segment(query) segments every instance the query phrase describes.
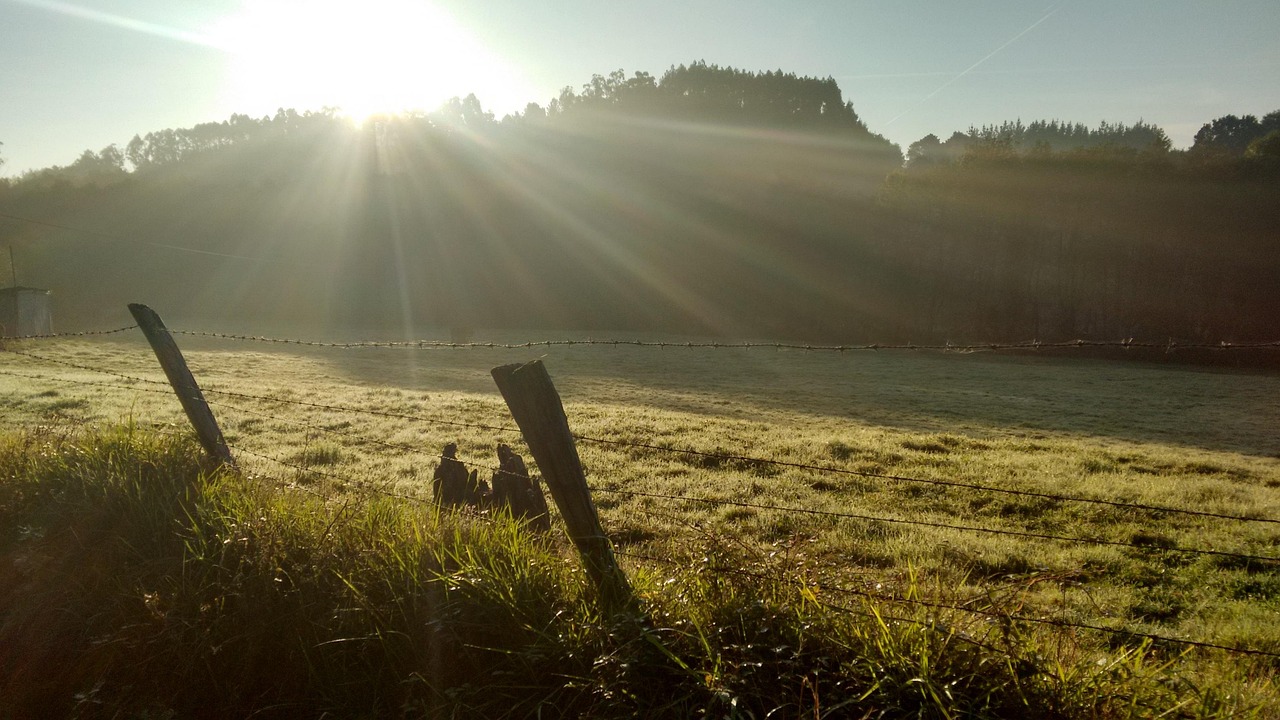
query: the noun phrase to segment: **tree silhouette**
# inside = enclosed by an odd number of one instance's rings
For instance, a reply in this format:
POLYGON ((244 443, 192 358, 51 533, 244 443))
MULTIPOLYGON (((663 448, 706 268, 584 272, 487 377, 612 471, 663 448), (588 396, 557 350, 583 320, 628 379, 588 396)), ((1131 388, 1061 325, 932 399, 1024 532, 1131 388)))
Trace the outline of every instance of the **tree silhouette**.
POLYGON ((1217 118, 1202 126, 1194 138, 1193 150, 1209 154, 1216 153, 1239 157, 1246 153, 1253 143, 1273 131, 1280 130, 1280 109, 1267 114, 1260 122, 1254 115, 1228 115, 1217 118))
POLYGON ((68 244, 36 243, 32 267, 43 267, 69 318, 89 317, 121 296, 147 295, 176 309, 225 313, 222 317, 399 327, 404 318, 448 326, 639 329, 821 339, 840 342, 1155 336, 1207 340, 1273 339, 1280 334, 1280 251, 1274 181, 1280 174, 1280 111, 1258 118, 1229 116, 1207 123, 1192 152, 1173 151, 1163 130, 1146 122, 1087 125, 1056 120, 1012 121, 924 137, 909 147, 905 169, 899 148, 867 128, 834 80, 716 66, 700 61, 655 75, 615 70, 496 121, 475 95, 452 98, 434 112, 382 117, 358 126, 333 112, 288 110, 150 132, 15 179, 0 197, 4 211, 211 254, 173 258, 118 244, 71 252, 68 244), (206 273, 206 264, 262 255, 278 259, 206 273))

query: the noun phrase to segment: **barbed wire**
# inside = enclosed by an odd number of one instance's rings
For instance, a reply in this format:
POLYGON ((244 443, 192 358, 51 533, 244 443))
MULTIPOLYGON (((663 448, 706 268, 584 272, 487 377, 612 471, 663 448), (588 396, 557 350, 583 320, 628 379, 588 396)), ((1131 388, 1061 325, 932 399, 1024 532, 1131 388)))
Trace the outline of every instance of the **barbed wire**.
MULTIPOLYGON (((682 495, 672 495, 595 486, 591 490, 599 493, 737 507, 893 524, 901 524, 971 532, 1082 544, 1123 547, 1148 552, 1176 552, 1266 563, 1280 563, 1280 557, 1267 556, 1202 548, 1170 546, 1153 543, 1142 543, 1041 533, 897 518, 823 510, 682 495)), ((424 453, 427 457, 444 458, 412 446, 392 443, 384 443, 393 447, 424 453)), ((492 466, 459 460, 467 464, 493 471, 501 470, 492 466)), ((247 398, 274 400, 263 396, 242 395, 247 398)), ((286 422, 295 422, 267 415, 269 418, 286 422)), ((54 379, 75 384, 82 381, 54 379)), ((317 427, 318 432, 331 432, 327 429, 317 427)), ((1 374, 17 374, 0 370, 1 374)), ((527 479, 534 480, 533 476, 523 475, 527 479)), ((82 384, 105 385, 86 382, 82 384)), ((242 408, 231 408, 251 412, 242 408)), ((278 401, 295 403, 299 401, 278 401)))
MULTIPOLYGON (((517 342, 478 341, 460 342, 436 340, 372 341, 324 341, 193 330, 169 329, 170 334, 177 335, 262 343, 338 349, 387 348, 432 349, 520 349, 585 346, 705 349, 764 349, 843 353, 855 351, 899 350, 968 353, 982 351, 1078 349, 1085 348, 1152 349, 1170 352, 1177 350, 1280 350, 1280 341, 1243 342, 1227 341, 1210 342, 1140 341, 1132 338, 1113 340, 1021 341, 945 343, 894 343, 826 344, 756 341, 697 341, 618 339, 554 339, 517 342)), ((105 330, 11 336, 0 339, 15 340, 38 340, 110 335, 136 329, 136 324, 125 327, 105 330)), ((186 249, 173 246, 162 246, 174 249, 186 249)))
POLYGON ((1265 556, 1201 548, 1169 546, 1151 543, 1141 543, 1080 537, 952 524, 921 520, 915 520, 824 510, 683 495, 675 495, 597 487, 594 491, 602 493, 699 503, 703 504, 765 510, 825 517, 917 526, 1008 536, 1082 544, 1122 547, 1151 552, 1178 552, 1200 555, 1225 557, 1259 562, 1280 564, 1280 557, 1265 556))
MULTIPOLYGON (((893 518, 729 500, 622 490, 597 487, 596 492, 876 522, 903 524, 1086 544, 1126 547, 1144 551, 1176 552, 1224 557, 1277 564, 1280 558, 1199 548, 1169 547, 1160 545, 1085 538, 893 518)), ((1273 520, 1157 506, 990 487, 978 484, 898 476, 723 453, 713 453, 585 436, 574 436, 581 441, 742 462, 759 463, 815 471, 853 475, 1067 501, 1095 503, 1108 506, 1254 522, 1278 522, 1273 520)), ((1101 632, 1114 635, 1248 655, 1280 657, 1278 653, 1061 620, 893 596, 818 581, 808 586, 834 593, 858 596, 881 602, 902 603, 933 609, 969 613, 998 619, 1101 632)), ((394 413, 206 388, 208 393, 245 399, 394 418, 507 433, 518 432, 515 428, 452 421, 403 413, 394 413)), ((328 477, 360 491, 423 504, 435 504, 432 500, 394 492, 353 478, 294 463, 278 457, 236 446, 235 451, 303 472, 328 477)), ((391 448, 423 452, 419 448, 317 426, 224 403, 211 403, 237 411, 258 415, 391 448)), ((5 350, 10 353, 73 368, 114 376, 135 383, 167 385, 164 381, 143 378, 20 351, 5 350)), ((168 394, 170 390, 17 373, 0 369, 0 374, 40 380, 168 394)), ((738 568, 713 567, 713 571, 766 580, 771 576, 738 568)), ((131 330, 132 326, 113 330, 72 333, 46 337, 73 337, 88 334, 111 334, 131 330)), ((617 551, 617 555, 655 562, 679 563, 625 551, 617 551)), ((566 341, 566 344, 618 344, 600 341, 566 341)), ((490 344, 460 344, 469 347, 496 347, 490 344)), ((915 346, 911 349, 945 349, 915 346)), ((812 349, 788 346, 782 349, 812 349)), ((477 463, 466 463, 495 470, 477 463)))
POLYGON ((1107 341, 1096 340, 993 342, 923 344, 907 343, 821 344, 787 342, 653 341, 634 339, 570 339, 517 342, 460 342, 429 340, 335 342, 188 330, 170 329, 171 334, 251 342, 340 349, 383 348, 437 349, 527 349, 543 347, 600 346, 625 347, 709 349, 766 349, 840 353, 854 351, 901 350, 945 351, 965 353, 981 351, 1071 349, 1086 348, 1156 349, 1168 352, 1181 349, 1242 350, 1280 349, 1280 341, 1260 342, 1179 342, 1171 339, 1163 342, 1126 339, 1107 341))
POLYGON ((347 438, 356 443, 366 443, 393 450, 411 452, 429 459, 442 460, 453 460, 480 469, 507 474, 513 477, 522 478, 536 483, 537 479, 531 476, 508 471, 499 467, 456 457, 451 458, 439 453, 433 452, 422 447, 405 443, 398 443, 370 437, 366 435, 318 425, 301 420, 283 417, 223 402, 205 400, 209 405, 263 418, 276 422, 289 424, 319 433, 347 438))
MULTIPOLYGON (((1095 631, 1123 637, 1138 637, 1154 641, 1223 651, 1238 654, 1280 658, 1280 653, 1166 636, 1132 630, 1111 628, 1104 626, 1053 619, 935 602, 914 598, 894 596, 865 590, 844 587, 824 582, 806 583, 794 580, 791 584, 804 588, 818 588, 825 591, 862 597, 881 602, 906 604, 937 610, 948 610, 984 616, 1005 621, 1016 621, 1068 628, 1095 631)), ((775 577, 738 568, 718 566, 706 566, 713 572, 738 575, 759 580, 775 580, 775 577)), ((687 568, 687 563, 627 551, 615 550, 617 555, 678 567, 687 568)), ((899 618, 894 618, 924 625, 922 621, 899 618)))
POLYGON ((116 334, 135 329, 137 329, 138 325, 130 325, 124 327, 106 330, 71 332, 0 337, 0 341, 21 341, 55 339, 95 336, 102 336, 116 334))
POLYGON ((1132 503, 1077 496, 1004 488, 976 483, 897 475, 781 460, 726 453, 717 453, 628 441, 599 438, 574 434, 575 439, 586 442, 686 455, 724 462, 728 461, 805 470, 809 471, 956 488, 1061 501, 1093 504, 1152 512, 1197 516, 1245 522, 1280 524, 1280 520, 1185 509, 1139 503, 1132 503))
MULTIPOLYGON (((977 483, 899 475, 726 453, 717 453, 638 442, 601 438, 574 433, 575 441, 699 457, 724 462, 733 462, 780 467, 816 472, 995 493, 1013 496, 1089 504, 1155 513, 1219 519, 1241 522, 1280 524, 1280 520, 1141 503, 1124 502, 1070 495, 1004 488, 977 483)), ((205 393, 252 400, 381 417, 510 434, 520 433, 517 428, 448 420, 440 418, 297 400, 206 388, 205 393)), ((135 377, 21 351, 7 350, 12 353, 79 369, 107 374, 137 382, 167 385, 167 382, 135 377)))
POLYGON ((378 417, 409 420, 431 424, 504 433, 519 433, 519 429, 485 424, 446 420, 442 418, 374 410, 346 406, 342 406, 268 396, 205 388, 203 392, 216 395, 305 407, 334 411, 355 413, 378 417))
POLYGON ((81 385, 155 393, 170 396, 174 395, 171 389, 167 390, 156 388, 139 387, 114 383, 99 382, 84 380, 76 380, 45 375, 29 375, 6 370, 0 370, 0 375, 4 375, 33 380, 41 380, 76 385, 81 385))
MULTIPOLYGON (((517 428, 448 420, 442 418, 374 410, 369 409, 320 403, 217 389, 213 387, 205 387, 201 389, 203 393, 245 399, 314 408, 340 412, 348 412, 386 418, 410 420, 432 424, 505 433, 520 433, 517 428)), ((77 369, 109 375, 130 381, 169 386, 166 381, 142 378, 27 352, 8 349, 4 349, 0 351, 77 369)))
MULTIPOLYGON (((536 481, 534 477, 508 471, 499 467, 461 458, 447 458, 442 454, 404 443, 395 443, 377 439, 356 433, 349 433, 294 419, 286 418, 226 403, 206 399, 206 403, 212 406, 261 417, 274 421, 291 424, 327 434, 342 436, 388 448, 419 453, 427 458, 442 460, 446 459, 455 460, 469 466, 494 472, 502 472, 511 476, 536 481)), ((70 384, 147 392, 168 396, 174 395, 171 389, 150 388, 39 375, 29 375, 0 369, 0 375, 70 384)), ((327 475, 322 471, 290 463, 277 457, 270 456, 236 446, 237 452, 242 451, 250 455, 270 460, 297 469, 322 475, 327 475)), ((257 399, 281 401, 263 396, 244 396, 257 399)), ((355 483, 360 481, 340 476, 331 476, 355 483)), ((134 378, 143 382, 167 383, 134 378)))
MULTIPOLYGON (((371 484, 350 476, 315 469, 264 453, 248 450, 240 446, 231 446, 235 452, 265 460, 305 473, 313 474, 343 483, 343 490, 353 488, 360 492, 406 501, 443 510, 455 510, 461 515, 471 520, 492 524, 497 523, 496 519, 483 510, 478 510, 465 506, 446 508, 439 505, 434 499, 399 493, 389 490, 385 487, 395 481, 390 479, 379 486, 371 484)), ((298 489, 306 489, 301 486, 294 486, 298 489)))
POLYGON ((371 485, 350 476, 329 472, 286 460, 279 457, 247 449, 240 445, 232 446, 228 446, 237 453, 266 460, 297 471, 303 473, 311 474, 341 482, 345 486, 353 486, 358 490, 424 505, 435 505, 434 500, 395 492, 371 485))
MULTIPOLYGON (((861 597, 878 602, 903 604, 937 610, 953 611, 987 617, 1007 622, 1012 621, 1099 632, 1121 637, 1137 637, 1157 642, 1217 650, 1235 654, 1280 658, 1280 653, 1167 636, 1126 629, 1040 617, 879 593, 868 590, 847 587, 824 581, 789 580, 789 584, 804 588, 815 588, 828 592, 861 597)), ((303 473, 317 475, 341 482, 345 488, 425 505, 435 505, 433 500, 387 490, 348 476, 315 469, 268 454, 236 446, 237 453, 269 461, 303 473)), ((824 606, 861 615, 937 628, 937 622, 888 615, 878 610, 871 614, 819 600, 824 606)), ((705 569, 718 573, 736 575, 762 581, 786 580, 783 574, 771 575, 733 567, 705 565, 705 569)), ((614 549, 617 556, 688 569, 687 563, 626 550, 614 549)), ((285 484, 286 489, 302 491, 326 500, 334 499, 297 484, 285 484)), ((477 513, 465 513, 467 517, 482 521, 493 521, 477 513)), ((978 641, 958 635, 959 639, 974 642, 978 641)))
POLYGON ((165 381, 137 377, 100 368, 55 358, 48 357, 25 351, 5 347, 0 348, 0 352, 29 358, 44 362, 63 366, 85 371, 108 375, 135 382, 163 385, 170 385, 165 381))

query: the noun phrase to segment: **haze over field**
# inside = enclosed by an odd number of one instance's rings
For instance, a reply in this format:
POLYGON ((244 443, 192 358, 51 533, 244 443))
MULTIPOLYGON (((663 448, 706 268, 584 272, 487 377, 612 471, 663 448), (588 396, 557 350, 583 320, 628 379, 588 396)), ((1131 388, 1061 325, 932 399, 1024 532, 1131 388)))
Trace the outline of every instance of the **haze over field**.
POLYGON ((107 10, 43 0, 6 0, 8 51, 28 63, 72 34, 84 43, 24 73, 0 77, 20 101, 0 126, 9 171, 57 144, 30 135, 60 127, 39 118, 72 97, 92 106, 120 62, 134 68, 129 90, 99 113, 63 112, 84 127, 106 128, 133 117, 133 138, 10 178, 0 190, 0 240, 12 249, 19 283, 53 289, 60 328, 114 323, 126 302, 143 298, 182 320, 244 330, 283 326, 414 335, 424 326, 673 332, 847 342, 1022 341, 1084 338, 1247 342, 1280 337, 1276 186, 1280 124, 1276 51, 1259 30, 1278 14, 1269 3, 1208 13, 1199 5, 984 4, 982 20, 942 9, 808 6, 784 16, 755 6, 697 10, 680 22, 601 9, 555 20, 509 6, 481 19, 474 9, 385 0, 366 6, 256 2, 181 12, 144 3, 107 10), (661 49, 744 59, 740 66, 692 59, 658 72, 593 67, 558 91, 545 84, 568 60, 650 58, 661 49), (210 97, 248 111, 157 127, 154 119, 190 117, 210 97), (1212 40, 1230 36, 1235 56, 1190 68, 1212 40), (884 54, 888 38, 935 42, 907 58, 884 54), (920 92, 890 97, 866 84, 877 79, 920 92), (141 91, 171 114, 138 115, 141 91), (1109 68, 1102 77, 1070 70, 1086 58, 1109 68), (783 57, 798 67, 760 71, 751 68, 783 57), (1116 24, 1141 22, 1148 32, 1115 35, 1116 24), (1159 59, 1159 71, 1134 64, 1135 52, 1159 59), (733 32, 690 34, 714 20, 733 32), (174 71, 177 91, 149 74, 174 71), (525 35, 501 34, 521 19, 525 35), (1218 100, 1201 101, 1209 81, 1218 100), (601 37, 623 37, 607 52, 601 37), (1099 123, 1075 120, 1115 112, 1099 123))

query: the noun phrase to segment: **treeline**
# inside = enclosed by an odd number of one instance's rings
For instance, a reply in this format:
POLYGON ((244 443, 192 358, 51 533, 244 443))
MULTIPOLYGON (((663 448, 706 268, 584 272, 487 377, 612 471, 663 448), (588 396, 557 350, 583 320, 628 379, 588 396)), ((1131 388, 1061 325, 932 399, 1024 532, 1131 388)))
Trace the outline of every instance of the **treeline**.
POLYGON ((72 164, 29 171, 8 181, 11 190, 40 190, 58 187, 93 185, 103 187, 125 179, 130 170, 143 171, 163 166, 192 161, 210 152, 249 145, 280 142, 291 136, 350 132, 352 126, 331 107, 318 111, 298 112, 292 109, 281 109, 274 115, 255 119, 245 114, 234 114, 226 121, 201 123, 190 128, 166 129, 135 136, 122 148, 114 143, 99 151, 85 150, 72 164))
POLYGON ((1139 121, 1133 125, 1103 122, 1095 129, 1080 123, 1053 121, 1034 121, 1025 125, 1019 120, 953 133, 944 143, 936 135, 930 134, 912 144, 907 151, 907 162, 913 166, 961 160, 971 149, 988 155, 997 150, 1009 153, 1042 155, 1101 148, 1106 150, 1127 149, 1159 154, 1170 152, 1172 144, 1165 132, 1156 126, 1139 121))
POLYGON ((1190 150, 1175 153, 1163 131, 1148 124, 1103 124, 1097 129, 1057 122, 1007 123, 954 134, 945 144, 930 136, 911 146, 906 170, 889 179, 883 195, 901 233, 901 256, 911 257, 913 316, 920 334, 1011 337, 1138 337, 1204 340, 1280 338, 1280 325, 1273 310, 1280 297, 1280 247, 1274 241, 1280 228, 1280 114, 1279 110, 1262 118, 1225 116, 1204 125, 1190 150))
POLYGON ((90 240, 69 230, 7 223, 31 281, 55 290, 61 324, 95 323, 105 308, 139 298, 194 320, 406 332, 421 325, 666 331, 788 337, 841 342, 1117 338, 1242 341, 1280 338, 1280 292, 1279 113, 1211 120, 1188 151, 1173 150, 1165 132, 1150 123, 1082 125, 1057 121, 1009 122, 914 142, 906 154, 865 126, 834 81, 695 63, 662 74, 614 72, 498 120, 473 96, 452 100, 434 113, 379 118, 358 127, 331 111, 248 117, 137 136, 124 148, 86 154, 74 165, 16 177, 0 194, 3 211, 109 235, 90 240))

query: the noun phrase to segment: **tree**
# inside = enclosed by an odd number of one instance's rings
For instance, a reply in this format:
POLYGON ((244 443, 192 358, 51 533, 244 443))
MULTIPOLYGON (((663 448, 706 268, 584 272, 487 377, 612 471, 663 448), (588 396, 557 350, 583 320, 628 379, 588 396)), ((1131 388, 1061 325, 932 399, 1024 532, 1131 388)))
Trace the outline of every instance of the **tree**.
POLYGON ((149 163, 145 151, 145 143, 139 135, 135 134, 126 146, 125 153, 126 158, 135 170, 141 169, 149 163))
POLYGON ((549 112, 536 102, 529 102, 523 110, 504 116, 501 122, 504 126, 536 123, 547 119, 549 112))
POLYGON ((1104 148, 1153 152, 1169 152, 1173 145, 1163 129, 1140 120, 1132 125, 1102 121, 1095 130, 1083 124, 1051 120, 1040 120, 1025 124, 1020 120, 1005 122, 999 125, 985 125, 979 128, 970 127, 968 134, 968 140, 985 143, 996 142, 1004 143, 1018 153, 1026 153, 1035 150, 1042 156, 1053 153, 1104 148))
POLYGON ((446 101, 430 118, 435 123, 442 126, 476 131, 493 126, 494 122, 494 114, 484 110, 480 101, 474 94, 470 94, 463 98, 453 97, 446 101))
POLYGON ((1264 134, 1262 126, 1254 115, 1247 115, 1240 117, 1233 115, 1226 115, 1203 125, 1194 137, 1193 150, 1226 152, 1235 156, 1243 155, 1251 143, 1264 134))
POLYGON ((1276 129, 1253 141, 1249 146, 1245 154, 1246 157, 1274 161, 1280 161, 1280 129, 1276 129))
POLYGON ((941 159, 942 153, 942 143, 936 135, 929 134, 909 146, 906 158, 906 162, 909 167, 917 167, 941 159))

